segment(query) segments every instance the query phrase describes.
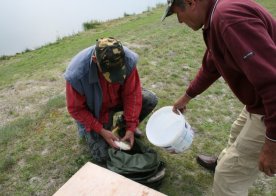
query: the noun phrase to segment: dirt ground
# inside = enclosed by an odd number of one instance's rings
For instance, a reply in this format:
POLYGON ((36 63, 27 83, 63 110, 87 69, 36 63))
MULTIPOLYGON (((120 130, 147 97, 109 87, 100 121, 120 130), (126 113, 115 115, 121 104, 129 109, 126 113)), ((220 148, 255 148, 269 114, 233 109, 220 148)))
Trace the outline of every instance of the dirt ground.
POLYGON ((4 126, 7 123, 17 119, 26 115, 30 115, 36 113, 40 107, 47 103, 50 98, 56 95, 63 94, 65 93, 65 82, 61 73, 55 77, 57 79, 51 81, 47 80, 43 81, 32 80, 22 81, 18 81, 12 85, 4 89, 0 90, 0 127, 4 126))

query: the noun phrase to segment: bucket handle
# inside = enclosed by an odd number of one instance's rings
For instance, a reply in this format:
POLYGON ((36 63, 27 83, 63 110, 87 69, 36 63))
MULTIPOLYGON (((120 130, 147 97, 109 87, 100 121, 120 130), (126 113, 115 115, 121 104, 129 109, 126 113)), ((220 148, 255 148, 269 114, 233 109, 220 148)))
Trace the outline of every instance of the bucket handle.
POLYGON ((177 108, 178 115, 182 115, 181 111, 178 109, 177 108))

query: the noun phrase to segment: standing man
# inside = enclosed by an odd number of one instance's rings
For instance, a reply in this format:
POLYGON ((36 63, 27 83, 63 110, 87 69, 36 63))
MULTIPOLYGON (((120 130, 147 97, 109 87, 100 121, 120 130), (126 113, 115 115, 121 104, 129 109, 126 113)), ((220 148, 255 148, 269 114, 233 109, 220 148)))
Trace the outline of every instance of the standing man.
POLYGON ((141 135, 141 132, 137 128, 140 122, 153 110, 157 103, 157 99, 155 95, 149 91, 142 89, 136 65, 138 60, 138 55, 126 47, 123 47, 120 41, 111 37, 103 38, 97 40, 96 44, 83 50, 74 57, 70 63, 65 73, 66 85, 66 97, 68 110, 71 116, 76 120, 80 136, 85 136, 87 142, 93 159, 100 164, 105 163, 108 155, 107 152, 108 147, 119 148, 114 142, 120 139, 110 131, 113 125, 113 116, 115 112, 123 111, 121 118, 121 126, 125 127, 126 131, 122 141, 128 141, 132 147, 134 140, 134 135, 141 135))
POLYGON ((204 40, 207 47, 203 60, 202 65, 196 76, 187 89, 184 95, 177 100, 174 105, 174 110, 178 109, 183 111, 190 100, 204 91, 221 76, 222 76, 237 97, 245 106, 240 115, 232 125, 227 148, 223 150, 218 159, 213 159, 199 155, 198 160, 203 166, 215 166, 214 183, 213 188, 214 194, 219 196, 236 195, 242 196, 248 194, 248 188, 254 181, 257 177, 259 170, 269 176, 273 176, 276 172, 276 22, 271 14, 253 0, 168 0, 168 7, 162 19, 174 13, 177 15, 179 23, 184 23, 194 30, 198 30, 202 28, 204 40))

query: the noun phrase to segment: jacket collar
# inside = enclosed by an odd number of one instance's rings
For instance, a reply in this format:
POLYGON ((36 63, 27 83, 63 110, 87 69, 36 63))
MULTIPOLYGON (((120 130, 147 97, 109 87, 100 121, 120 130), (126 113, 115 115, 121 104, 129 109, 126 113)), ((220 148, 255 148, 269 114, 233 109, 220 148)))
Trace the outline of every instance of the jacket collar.
POLYGON ((92 61, 92 57, 90 61, 89 77, 89 82, 90 84, 94 83, 98 83, 99 82, 98 73, 98 68, 97 64, 92 61))
POLYGON ((212 18, 216 8, 217 4, 220 1, 218 0, 210 0, 209 3, 208 11, 207 12, 206 21, 205 21, 203 29, 204 31, 210 28, 210 23, 212 22, 212 18))

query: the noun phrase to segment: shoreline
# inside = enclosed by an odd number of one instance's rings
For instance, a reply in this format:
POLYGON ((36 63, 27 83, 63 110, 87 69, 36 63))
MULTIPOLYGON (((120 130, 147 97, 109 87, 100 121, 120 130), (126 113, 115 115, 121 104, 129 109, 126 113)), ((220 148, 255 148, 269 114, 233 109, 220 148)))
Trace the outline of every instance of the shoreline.
MULTIPOLYGON (((56 33, 52 35, 51 36, 51 32, 47 40, 47 38, 45 38, 41 37, 41 43, 32 43, 25 47, 23 45, 22 49, 18 48, 18 50, 15 48, 14 50, 13 48, 9 51, 14 51, 16 52, 11 52, 7 51, 7 52, 0 53, 0 60, 7 59, 10 57, 27 52, 36 50, 41 48, 50 44, 53 44, 64 38, 74 36, 85 31, 86 31, 85 27, 84 25, 92 22, 103 23, 109 22, 115 20, 121 19, 125 17, 142 14, 145 12, 147 12, 151 11, 157 7, 164 4, 158 3, 153 6, 148 6, 145 10, 137 12, 133 12, 132 14, 127 13, 129 12, 125 12, 124 11, 123 16, 117 16, 113 18, 108 19, 98 20, 89 19, 89 20, 83 22, 77 26, 73 27, 71 31, 69 32, 62 32, 58 33, 59 29, 55 29, 56 33)), ((11 45, 15 45, 17 44, 13 44, 11 45)), ((31 42, 31 39, 27 39, 30 40, 31 42)))

